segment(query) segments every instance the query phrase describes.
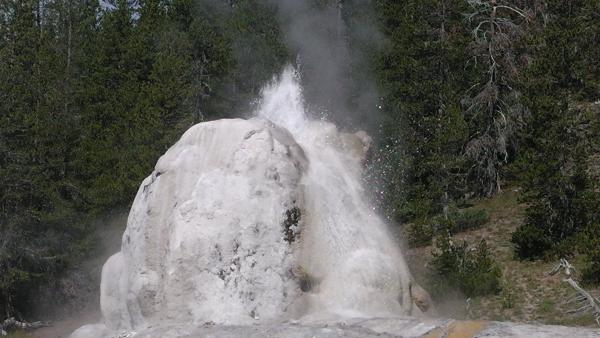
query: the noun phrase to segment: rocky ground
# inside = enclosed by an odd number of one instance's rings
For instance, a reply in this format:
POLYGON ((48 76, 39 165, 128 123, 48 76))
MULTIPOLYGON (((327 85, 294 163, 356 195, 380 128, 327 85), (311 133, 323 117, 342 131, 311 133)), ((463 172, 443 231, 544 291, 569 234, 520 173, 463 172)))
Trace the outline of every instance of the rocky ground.
MULTIPOLYGON (((252 338, 304 338, 308 337, 331 338, 352 338, 389 337, 402 338, 407 337, 442 338, 501 337, 519 337, 536 338, 559 337, 600 338, 600 330, 560 326, 553 326, 533 325, 505 322, 469 321, 459 321, 443 319, 434 319, 407 317, 397 318, 383 318, 332 320, 305 322, 294 321, 281 323, 252 325, 248 326, 222 326, 209 324, 199 325, 183 325, 154 327, 135 332, 123 332, 119 334, 102 336, 120 338, 181 338, 204 337, 235 338, 241 337, 252 338)), ((85 334, 79 337, 92 338, 85 334)))

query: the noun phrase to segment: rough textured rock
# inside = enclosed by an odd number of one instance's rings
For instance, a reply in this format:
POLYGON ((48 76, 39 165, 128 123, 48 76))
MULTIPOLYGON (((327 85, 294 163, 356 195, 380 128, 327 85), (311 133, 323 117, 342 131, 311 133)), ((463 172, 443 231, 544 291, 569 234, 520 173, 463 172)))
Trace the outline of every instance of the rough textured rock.
POLYGON ((300 338, 313 337, 326 338, 359 337, 364 338, 379 337, 411 338, 415 337, 434 338, 477 338, 481 337, 496 338, 518 337, 527 338, 567 337, 572 338, 600 338, 600 330, 559 326, 521 324, 517 323, 476 321, 461 321, 404 317, 392 318, 350 319, 340 321, 335 321, 303 323, 293 321, 275 324, 263 324, 247 326, 228 326, 208 324, 195 326, 191 325, 163 326, 145 329, 136 332, 126 331, 107 336, 90 336, 83 334, 71 338, 117 338, 121 337, 142 338, 197 338, 201 337, 222 338, 235 338, 239 337, 252 338, 300 338))
POLYGON ((283 228, 287 210, 301 207, 300 179, 302 171, 307 164, 302 151, 288 132, 265 120, 246 120, 223 120, 199 124, 189 130, 158 162, 153 173, 142 183, 132 207, 120 252, 111 257, 104 266, 101 290, 101 306, 106 325, 112 329, 136 328, 159 322, 201 323, 209 321, 240 324, 282 317, 301 289, 293 274, 295 244, 284 240, 284 231, 298 232, 296 223, 291 230, 283 228))
POLYGON ((412 299, 415 304, 423 313, 432 314, 436 314, 437 311, 435 310, 433 302, 428 292, 419 285, 413 282, 410 287, 410 291, 412 299))
MULTIPOLYGON (((106 328, 113 331, 142 329, 158 325, 200 325, 208 322, 223 325, 242 325, 271 322, 303 317, 317 318, 343 313, 350 316, 409 314, 412 302, 409 292, 409 275, 399 249, 386 231, 385 225, 368 204, 360 181, 363 159, 371 140, 363 133, 349 134, 339 132, 333 124, 307 121, 301 133, 295 135, 263 118, 212 121, 194 126, 158 161, 152 174, 142 182, 131 209, 120 252, 109 258, 102 270, 101 308, 106 328)), ((101 336, 106 333, 95 327, 82 328, 88 337, 95 328, 101 336)))
MULTIPOLYGON (((299 142, 285 129, 262 118, 212 121, 194 126, 159 160, 152 174, 143 181, 131 209, 120 252, 109 258, 102 271, 101 306, 105 327, 113 332, 176 324, 199 325, 209 322, 221 325, 243 325, 278 321, 305 316, 319 318, 341 313, 350 316, 409 314, 412 302, 409 292, 409 275, 399 249, 386 231, 385 225, 365 201, 360 179, 362 161, 370 141, 366 134, 342 134, 331 124, 323 122, 307 122, 305 132, 297 135, 299 142), (310 164, 304 149, 308 150, 313 160, 310 164)), ((101 337, 106 333, 95 326, 81 329, 72 336, 88 335, 94 328, 101 337)))

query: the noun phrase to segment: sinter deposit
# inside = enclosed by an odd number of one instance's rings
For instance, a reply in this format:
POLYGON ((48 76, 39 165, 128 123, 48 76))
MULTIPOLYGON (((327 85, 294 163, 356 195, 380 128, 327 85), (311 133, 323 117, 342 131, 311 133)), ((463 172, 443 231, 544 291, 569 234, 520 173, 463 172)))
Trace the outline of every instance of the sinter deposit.
POLYGON ((305 114, 300 87, 292 69, 286 69, 279 81, 264 89, 261 103, 255 118, 222 120, 198 124, 190 129, 159 160, 152 174, 142 182, 130 213, 120 252, 111 257, 103 268, 101 288, 101 306, 106 328, 97 325, 80 329, 81 333, 136 330, 155 325, 215 323, 233 325, 267 323, 298 318, 389 316, 410 314, 413 309, 409 289, 410 276, 400 251, 382 221, 367 202, 361 183, 361 168, 371 139, 364 133, 342 133, 331 123, 309 120, 305 114))

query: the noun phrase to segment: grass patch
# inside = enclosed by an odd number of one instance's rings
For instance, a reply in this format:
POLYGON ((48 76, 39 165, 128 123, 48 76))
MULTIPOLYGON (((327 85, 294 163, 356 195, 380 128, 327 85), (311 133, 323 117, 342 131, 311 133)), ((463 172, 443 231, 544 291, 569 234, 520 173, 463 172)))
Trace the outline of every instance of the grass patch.
POLYGON ((31 336, 28 332, 20 330, 15 330, 17 331, 10 331, 6 337, 9 338, 31 338, 31 336))
POLYGON ((538 311, 542 314, 551 314, 555 309, 555 303, 552 299, 546 298, 544 298, 540 303, 538 306, 538 311))
MULTIPOLYGON (((463 241, 474 244, 484 239, 488 245, 491 256, 502 271, 501 288, 500 293, 471 297, 469 315, 465 310, 467 296, 457 291, 455 299, 440 299, 436 305, 441 316, 456 318, 483 319, 500 319, 504 321, 524 322, 560 325, 598 327, 591 315, 568 316, 564 314, 573 308, 564 302, 572 295, 572 289, 562 280, 562 276, 547 276, 555 265, 556 261, 523 261, 515 260, 514 247, 510 240, 511 235, 518 226, 524 223, 524 213, 525 205, 520 203, 518 189, 511 188, 492 198, 469 201, 471 205, 468 210, 483 210, 489 217, 487 222, 477 227, 453 234, 452 241, 457 245, 463 241)), ((422 285, 431 285, 427 273, 432 264, 432 245, 409 249, 407 258, 417 281, 422 285)), ((586 262, 583 256, 577 255, 568 260, 582 273, 586 262)), ((586 290, 600 298, 600 286, 586 286, 586 290)), ((435 290, 427 289, 432 295, 435 290)), ((575 277, 581 281, 581 275, 575 277)), ((441 283, 449 282, 442 279, 441 283)))
POLYGON ((410 247, 419 247, 431 245, 434 237, 439 234, 449 232, 453 234, 459 233, 480 228, 489 221, 489 214, 484 209, 467 208, 469 209, 455 209, 446 215, 439 215, 432 217, 420 219, 406 226, 406 231, 410 247))

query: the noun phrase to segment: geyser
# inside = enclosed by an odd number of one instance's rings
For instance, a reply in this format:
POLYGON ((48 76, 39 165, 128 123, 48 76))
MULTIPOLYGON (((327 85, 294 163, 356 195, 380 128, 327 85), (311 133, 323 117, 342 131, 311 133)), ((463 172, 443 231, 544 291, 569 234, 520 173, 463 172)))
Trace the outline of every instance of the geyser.
POLYGON ((398 246, 381 218, 373 211, 362 185, 362 172, 365 155, 370 145, 370 139, 363 131, 354 134, 340 133, 332 123, 308 119, 302 99, 301 88, 292 68, 288 67, 284 71, 280 79, 263 90, 261 104, 257 114, 290 131, 306 155, 309 164, 301 180, 304 199, 300 249, 298 262, 308 275, 320 282, 318 290, 307 295, 309 299, 308 314, 327 313, 349 316, 380 316, 411 313, 412 309, 412 300, 410 296, 410 275, 398 246))
POLYGON ((201 123, 191 128, 159 160, 152 174, 143 181, 132 206, 120 251, 107 261, 102 271, 101 302, 104 324, 80 327, 71 337, 109 337, 113 331, 137 331, 159 326, 216 324, 223 325, 243 325, 259 323, 276 323, 294 319, 309 321, 356 317, 387 317, 413 313, 413 302, 410 296, 410 276, 400 251, 382 220, 368 203, 361 182, 362 164, 371 139, 364 133, 341 133, 332 123, 307 118, 300 87, 292 68, 287 68, 278 80, 265 88, 255 117, 249 120, 235 119, 201 123))

